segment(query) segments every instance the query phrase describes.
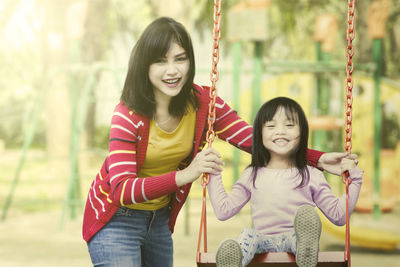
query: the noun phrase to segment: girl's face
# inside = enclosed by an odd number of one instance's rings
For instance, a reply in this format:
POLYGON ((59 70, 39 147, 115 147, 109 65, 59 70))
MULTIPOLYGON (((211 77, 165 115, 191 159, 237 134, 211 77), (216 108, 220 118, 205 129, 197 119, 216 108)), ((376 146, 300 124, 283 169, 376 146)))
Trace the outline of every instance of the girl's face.
POLYGON ((264 147, 270 152, 271 159, 279 157, 280 158, 284 158, 287 160, 293 152, 298 147, 300 138, 300 129, 297 118, 296 120, 297 115, 294 116, 294 121, 287 118, 285 110, 283 107, 279 107, 271 121, 266 121, 263 128, 262 132, 263 142, 264 147))
POLYGON ((156 97, 166 97, 171 98, 179 94, 181 90, 186 82, 190 65, 189 59, 186 54, 186 51, 179 45, 175 42, 172 42, 169 49, 164 57, 159 59, 155 62, 150 65, 149 70, 149 78, 153 86, 154 93, 156 97))

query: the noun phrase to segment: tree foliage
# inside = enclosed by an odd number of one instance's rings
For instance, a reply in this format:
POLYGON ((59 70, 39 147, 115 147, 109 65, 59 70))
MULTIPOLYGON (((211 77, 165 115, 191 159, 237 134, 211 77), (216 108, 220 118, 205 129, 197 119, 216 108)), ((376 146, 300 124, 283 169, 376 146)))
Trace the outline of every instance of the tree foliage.
MULTIPOLYGON (((267 59, 284 60, 315 60, 315 44, 312 37, 315 25, 315 18, 321 14, 332 14, 337 18, 338 24, 338 35, 336 48, 332 55, 333 59, 338 61, 345 60, 346 33, 347 21, 347 1, 327 0, 323 1, 317 0, 271 0, 268 12, 271 22, 271 27, 268 29, 269 37, 264 46, 264 55, 267 59)), ((385 61, 384 75, 394 79, 398 79, 400 75, 400 66, 398 63, 400 59, 400 7, 397 0, 389 0, 390 8, 390 12, 387 24, 387 33, 384 39, 385 48, 383 52, 385 61)), ((376 0, 356 1, 355 26, 356 33, 354 42, 355 48, 355 62, 364 63, 372 62, 372 54, 371 49, 372 43, 368 35, 367 20, 367 13, 369 5, 376 0)), ((214 0, 195 0, 199 2, 206 2, 202 7, 200 14, 195 23, 197 30, 210 32, 212 29, 212 19, 214 0)), ((223 26, 226 27, 226 15, 230 8, 240 2, 247 2, 234 0, 235 1, 222 1, 223 14, 222 21, 223 26)), ((225 32, 223 28, 222 35, 222 41, 225 45, 229 45, 225 37, 225 32)), ((247 52, 251 53, 251 49, 247 52)))
MULTIPOLYGON (((24 121, 28 121, 25 114, 30 114, 36 96, 42 87, 47 74, 56 69, 78 63, 88 65, 101 61, 113 65, 126 66, 128 59, 127 55, 142 31, 154 18, 162 15, 159 6, 162 0, 100 0, 96 1, 82 0, 4 0, 0 5, 0 33, 2 40, 0 47, 0 85, 1 89, 0 107, 2 111, 0 129, 0 139, 5 139, 7 144, 21 144, 24 134, 24 121), (77 40, 69 38, 63 22, 68 14, 69 7, 81 1, 88 3, 83 36, 77 40), (61 35, 60 44, 64 50, 63 55, 51 53, 51 46, 59 42, 54 33, 61 35), (77 42, 79 43, 78 52, 72 56, 77 42), (11 40, 7 35, 15 35, 11 40), (124 55, 120 61, 120 54, 124 55)), ((329 0, 271 0, 268 12, 270 22, 269 35, 264 44, 264 59, 269 60, 315 60, 315 43, 312 38, 315 19, 318 15, 326 13, 334 14, 338 21, 338 32, 336 48, 331 57, 336 61, 344 61, 345 57, 347 10, 347 1, 329 0)), ((388 0, 390 4, 390 11, 386 27, 387 33, 384 39, 383 57, 384 61, 383 75, 396 80, 400 79, 400 7, 397 0, 388 0)), ((212 35, 214 0, 182 0, 181 7, 185 21, 190 27, 190 31, 212 35)), ((372 62, 371 41, 368 35, 367 22, 367 7, 376 0, 357 1, 356 19, 355 58, 356 63, 372 62)), ((228 48, 230 44, 226 38, 227 14, 231 8, 244 0, 222 0, 222 43, 228 48)), ((249 58, 253 54, 251 42, 244 45, 249 58)), ((59 85, 55 84, 51 90, 56 90, 59 85)), ((179 4, 179 0, 169 2, 179 4)), ((224 53, 229 53, 229 49, 224 49, 224 53)), ((38 144, 45 142, 37 140, 38 144)), ((43 119, 39 122, 45 124, 43 119)), ((42 133, 40 138, 44 138, 42 133)))

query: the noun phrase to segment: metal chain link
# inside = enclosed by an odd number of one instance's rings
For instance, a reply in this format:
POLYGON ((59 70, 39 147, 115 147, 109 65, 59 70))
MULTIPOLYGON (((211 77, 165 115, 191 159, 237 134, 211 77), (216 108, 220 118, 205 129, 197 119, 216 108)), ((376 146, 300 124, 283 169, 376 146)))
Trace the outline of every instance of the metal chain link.
MULTIPOLYGON (((212 82, 209 95, 210 97, 208 119, 208 129, 206 135, 206 139, 209 147, 215 139, 215 133, 213 127, 216 118, 215 109, 215 105, 217 96, 216 83, 219 77, 217 66, 219 61, 219 42, 221 35, 220 29, 221 9, 221 0, 214 0, 214 14, 213 19, 214 17, 213 37, 212 58, 212 68, 210 76, 211 83, 212 82)), ((206 187, 209 181, 209 174, 203 174, 201 182, 203 187, 206 187)))
MULTIPOLYGON (((353 78, 352 76, 354 68, 353 61, 354 51, 352 42, 355 36, 354 27, 354 22, 355 0, 348 0, 347 30, 347 42, 346 55, 347 59, 346 72, 347 76, 346 81, 346 92, 345 115, 345 137, 344 144, 346 152, 351 153, 352 143, 351 139, 352 135, 352 110, 353 98, 352 94, 353 86, 353 78)), ((348 170, 342 175, 346 190, 346 213, 345 254, 345 259, 349 267, 351 266, 350 241, 350 225, 349 202, 349 186, 351 183, 348 170)))
POLYGON ((354 68, 353 64, 353 60, 354 50, 352 42, 354 38, 355 34, 354 29, 354 18, 355 4, 355 0, 348 0, 348 14, 347 18, 348 22, 347 29, 347 50, 346 48, 347 56, 347 60, 346 71, 347 75, 346 84, 346 92, 345 115, 345 138, 344 143, 346 152, 350 153, 352 146, 351 138, 352 134, 352 108, 353 98, 352 94, 353 86, 353 80, 352 76, 354 68))
MULTIPOLYGON (((217 96, 216 83, 218 79, 218 73, 217 66, 219 59, 219 53, 220 27, 221 5, 221 0, 214 0, 214 22, 213 33, 212 66, 210 77, 212 84, 210 90, 209 96, 210 98, 209 102, 208 125, 208 129, 206 135, 206 139, 209 147, 215 139, 215 133, 213 127, 214 123, 216 119, 215 106, 217 96)), ((207 235, 206 212, 206 195, 207 185, 209 182, 209 173, 203 173, 201 180, 201 184, 203 188, 203 197, 202 210, 197 250, 197 262, 199 262, 201 256, 200 250, 201 238, 203 232, 203 238, 204 252, 207 252, 207 235)))

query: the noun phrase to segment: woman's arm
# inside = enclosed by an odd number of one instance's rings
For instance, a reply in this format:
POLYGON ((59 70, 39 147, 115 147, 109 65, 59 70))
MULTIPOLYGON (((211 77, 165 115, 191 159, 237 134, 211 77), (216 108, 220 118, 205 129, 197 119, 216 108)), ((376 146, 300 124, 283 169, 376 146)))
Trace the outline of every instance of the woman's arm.
POLYGON ((220 220, 226 220, 230 218, 239 212, 244 205, 249 201, 251 194, 248 187, 248 183, 251 172, 248 167, 243 173, 241 177, 233 186, 229 194, 226 192, 222 182, 222 175, 211 175, 209 183, 207 187, 209 193, 209 197, 215 213, 216 217, 220 220))
MULTIPOLYGON (((245 151, 251 154, 252 139, 252 135, 253 127, 237 115, 237 112, 232 109, 225 101, 218 97, 216 101, 216 120, 214 126, 215 132, 219 138, 235 146, 240 149, 245 151)), ((332 154, 327 152, 328 156, 322 159, 327 159, 321 162, 321 156, 325 153, 316 150, 308 149, 306 157, 310 165, 322 169, 325 167, 329 169, 336 170, 336 165, 331 166, 330 161, 332 161, 332 154)))
MULTIPOLYGON (((216 120, 214 126, 215 134, 221 139, 229 143, 246 152, 251 153, 252 139, 252 135, 253 127, 237 115, 237 112, 232 109, 225 101, 218 97, 216 101, 216 120)), ((340 164, 342 159, 345 158, 356 160, 358 155, 352 154, 335 152, 327 153, 311 149, 308 149, 306 155, 308 163, 312 166, 336 175, 341 175, 341 169, 340 164)))
POLYGON ((176 173, 176 183, 179 187, 185 184, 190 183, 197 179, 204 173, 206 173, 218 175, 222 170, 221 165, 223 165, 220 154, 219 155, 218 151, 211 147, 209 147, 198 153, 188 167, 176 173))
POLYGON ((118 105, 113 115, 110 136, 108 163, 109 176, 114 200, 117 200, 122 205, 134 204, 154 199, 177 191, 180 187, 197 179, 203 173, 217 173, 223 170, 219 167, 223 163, 218 152, 212 148, 208 148, 197 154, 194 159, 188 167, 180 171, 175 171, 157 176, 138 178, 137 163, 137 143, 140 141, 138 128, 143 126, 143 121, 134 121, 125 106, 118 105))
POLYGON ((175 171, 173 172, 149 178, 138 178, 137 163, 137 145, 140 140, 139 135, 139 127, 143 127, 143 121, 135 119, 135 114, 130 114, 128 109, 124 105, 119 104, 114 111, 111 124, 109 147, 109 153, 107 159, 107 167, 110 186, 113 199, 123 205, 132 204, 151 200, 176 191, 178 187, 175 181, 175 171))
POLYGON ((311 149, 307 149, 306 156, 306 158, 308 162, 308 164, 314 167, 318 167, 318 163, 321 157, 324 153, 324 152, 319 151, 311 149))
POLYGON ((232 109, 225 101, 218 97, 216 101, 216 120, 214 125, 214 129, 217 136, 221 139, 235 146, 240 149, 245 151, 251 154, 252 137, 252 133, 253 127, 237 115, 237 112, 232 109))

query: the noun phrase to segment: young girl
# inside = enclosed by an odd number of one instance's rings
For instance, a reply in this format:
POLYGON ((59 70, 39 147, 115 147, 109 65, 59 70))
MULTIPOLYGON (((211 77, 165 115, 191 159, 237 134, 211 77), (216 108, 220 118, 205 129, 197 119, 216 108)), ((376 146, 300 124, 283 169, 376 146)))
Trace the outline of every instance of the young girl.
MULTIPOLYGON (((319 216, 313 206, 317 206, 331 222, 337 225, 345 225, 345 194, 340 198, 334 196, 322 172, 316 168, 308 166, 305 158, 308 139, 308 124, 304 113, 298 103, 286 97, 279 97, 266 102, 258 111, 253 127, 252 161, 249 167, 245 169, 241 177, 233 186, 228 195, 224 189, 220 175, 212 175, 208 187, 210 199, 216 215, 219 220, 227 220, 237 213, 249 201, 251 202, 252 218, 254 228, 246 228, 239 235, 237 240, 229 239, 222 242, 217 251, 216 257, 217 267, 245 266, 250 263, 255 253, 272 252, 290 252, 296 255, 296 263, 300 266, 317 266, 321 225, 319 216)), ((362 172, 356 165, 356 159, 345 159, 341 163, 341 171, 349 170, 352 181, 349 188, 349 208, 351 214, 357 201, 362 181, 362 172)))

